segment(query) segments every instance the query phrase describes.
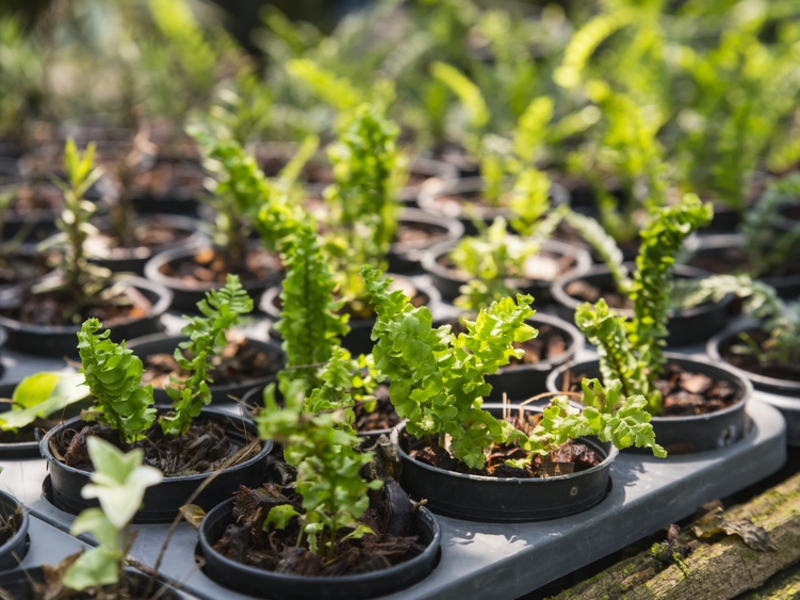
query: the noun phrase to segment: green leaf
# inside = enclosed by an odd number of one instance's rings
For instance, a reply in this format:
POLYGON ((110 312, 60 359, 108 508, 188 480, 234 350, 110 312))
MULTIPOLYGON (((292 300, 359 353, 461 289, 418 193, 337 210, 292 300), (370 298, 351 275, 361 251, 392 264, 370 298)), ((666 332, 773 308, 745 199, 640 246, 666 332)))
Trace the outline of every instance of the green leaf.
POLYGON ((301 515, 289 504, 272 507, 265 520, 263 526, 263 531, 268 531, 269 525, 273 525, 276 530, 284 530, 292 519, 301 515))
POLYGON ((120 576, 118 563, 119 555, 110 551, 105 547, 98 547, 83 553, 64 574, 63 583, 66 587, 75 590, 83 590, 90 587, 99 587, 116 584, 120 576))

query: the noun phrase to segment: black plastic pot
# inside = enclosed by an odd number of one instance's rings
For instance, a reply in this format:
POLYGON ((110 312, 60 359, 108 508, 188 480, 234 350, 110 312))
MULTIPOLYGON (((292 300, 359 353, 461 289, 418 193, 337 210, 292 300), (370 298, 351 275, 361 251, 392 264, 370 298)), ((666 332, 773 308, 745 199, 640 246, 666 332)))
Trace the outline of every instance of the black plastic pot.
MULTIPOLYGON (((446 267, 439 262, 440 258, 447 255, 453 248, 452 244, 446 245, 442 244, 435 247, 423 255, 421 263, 423 269, 430 277, 434 285, 445 300, 452 301, 461 295, 460 288, 471 279, 466 276, 462 276, 454 269, 446 267)), ((559 257, 571 257, 573 267, 561 277, 577 277, 581 274, 588 272, 592 264, 591 257, 587 251, 572 245, 554 240, 546 240, 542 246, 541 254, 559 257)), ((535 304, 540 306, 552 303, 551 288, 553 280, 509 279, 507 283, 508 287, 533 296, 535 300, 535 304)))
MULTIPOLYGON (((728 296, 717 302, 704 304, 687 309, 671 310, 667 326, 670 335, 666 338, 667 346, 674 347, 704 343, 714 334, 725 327, 728 317, 728 308, 733 300, 733 296, 728 296)), ((569 273, 553 282, 551 292, 561 317, 568 321, 574 321, 575 308, 584 302, 570 295, 565 291, 568 285, 577 280, 582 280, 601 289, 610 289, 614 287, 613 277, 607 266, 599 265, 582 274, 569 273)), ((706 271, 678 264, 675 268, 675 278, 704 278, 710 274, 706 271)), ((620 315, 624 315, 630 319, 634 316, 631 309, 613 309, 620 315)), ((625 264, 631 272, 635 269, 635 264, 625 264)))
POLYGON ((759 395, 759 400, 769 403, 779 409, 786 420, 787 428, 787 440, 790 445, 800 445, 800 382, 762 375, 734 366, 725 360, 722 355, 730 346, 739 341, 739 334, 745 332, 752 332, 760 329, 755 321, 743 321, 729 328, 710 339, 706 347, 706 352, 712 360, 720 362, 743 378, 749 380, 756 389, 767 393, 759 395))
POLYGON ((0 571, 5 570, 12 569, 18 566, 20 560, 24 557, 27 552, 29 544, 28 532, 30 521, 28 513, 20 503, 12 496, 4 491, 0 491, 0 515, 6 520, 11 516, 19 509, 21 511, 22 517, 17 532, 0 547, 0 571))
POLYGON ((442 161, 429 158, 418 158, 411 164, 410 172, 411 177, 424 180, 420 183, 411 183, 398 190, 398 201, 409 206, 417 206, 418 196, 423 189, 430 188, 435 180, 437 186, 450 184, 459 178, 459 170, 453 165, 442 161))
MULTIPOLYGON (((569 516, 586 510, 600 503, 606 496, 610 488, 610 467, 619 451, 610 443, 601 442, 594 437, 579 439, 604 459, 600 464, 582 472, 543 478, 502 478, 464 474, 433 467, 410 458, 399 444, 400 436, 404 429, 404 423, 393 429, 391 439, 397 448, 403 464, 400 483, 413 499, 427 499, 427 506, 435 513, 445 516, 473 521, 494 522, 532 522, 569 516)), ((482 406, 496 417, 502 416, 503 404, 491 403, 482 406)), ((542 406, 525 405, 523 409, 530 412, 541 412, 542 406)))
POLYGON ((201 223, 193 218, 177 215, 159 215, 140 218, 136 222, 136 227, 151 223, 167 227, 186 234, 184 238, 168 243, 149 247, 145 246, 133 248, 111 248, 104 256, 92 256, 91 261, 114 272, 131 272, 143 276, 145 265, 150 258, 162 252, 176 248, 193 247, 206 241, 208 236, 200 229, 201 223))
MULTIPOLYGON (((736 442, 743 436, 746 424, 745 403, 753 397, 753 389, 750 382, 725 365, 711 363, 710 361, 673 353, 665 353, 669 362, 676 363, 687 371, 703 374, 716 381, 725 380, 735 389, 736 402, 728 408, 707 414, 686 416, 652 416, 651 421, 657 442, 669 451, 670 447, 681 448, 682 453, 691 448, 694 453, 724 448, 736 442)), ((570 365, 565 365, 551 373, 547 381, 548 392, 562 392, 565 374, 568 370, 573 374, 602 379, 599 368, 599 361, 597 359, 570 365)), ((625 452, 649 452, 641 449, 630 448, 625 452)))
MULTIPOLYGON (((464 226, 467 235, 474 235, 478 232, 471 219, 465 211, 460 203, 454 201, 449 203, 445 206, 441 206, 440 199, 451 196, 461 196, 468 199, 479 197, 485 186, 483 178, 479 177, 469 177, 452 182, 447 185, 422 190, 418 197, 418 204, 420 208, 442 216, 459 219, 464 226)), ((496 217, 503 217, 509 222, 514 218, 511 209, 502 207, 476 206, 477 216, 490 225, 496 217)), ((568 202, 569 194, 564 187, 556 183, 551 183, 550 196, 550 203, 555 206, 568 202)))
POLYGON ((460 221, 418 209, 408 208, 403 211, 398 220, 400 226, 433 230, 442 237, 432 243, 426 240, 422 240, 402 243, 398 242, 392 244, 387 256, 389 271, 396 273, 413 273, 421 270, 421 261, 425 253, 432 248, 440 245, 451 244, 464 235, 464 227, 460 221))
MULTIPOLYGON (((247 338, 249 345, 268 353, 277 353, 280 358, 276 365, 275 373, 270 375, 242 381, 225 385, 210 385, 209 389, 211 393, 213 403, 230 402, 232 397, 241 399, 247 391, 256 386, 260 386, 262 389, 272 382, 277 381, 277 371, 283 368, 285 361, 285 354, 279 345, 258 340, 247 338)), ((189 340, 188 336, 173 336, 161 334, 157 334, 136 339, 128 345, 144 363, 147 356, 155 354, 173 354, 179 343, 189 340)), ((164 389, 153 387, 154 399, 157 404, 170 404, 172 401, 164 389)))
POLYGON ((387 569, 356 575, 348 575, 337 577, 309 577, 277 573, 244 565, 223 556, 213 549, 213 545, 220 539, 228 525, 233 523, 232 511, 234 499, 230 499, 206 515, 199 530, 201 552, 205 560, 203 570, 207 576, 219 584, 241 593, 274 600, 361 600, 381 596, 404 589, 422 580, 432 572, 439 560, 441 539, 441 529, 436 518, 423 506, 415 512, 421 541, 428 544, 426 550, 411 560, 387 569))
MULTIPOLYGON (((198 199, 201 194, 178 184, 174 183, 164 194, 158 195, 150 193, 141 194, 132 198, 132 203, 139 214, 173 214, 189 216, 196 216, 199 204, 198 199)), ((188 173, 196 169, 199 174, 203 170, 198 161, 188 160, 171 160, 159 158, 157 162, 171 162, 179 167, 185 167, 188 173)))
MULTIPOLYGON (((361 319, 355 320, 351 319, 348 324, 352 330, 342 339, 342 346, 355 356, 372 352, 374 343, 371 339, 371 335, 376 319, 361 319)), ((282 290, 282 286, 278 285, 266 290, 258 304, 259 309, 275 320, 279 319, 281 312, 275 302, 282 290)), ((441 296, 436 288, 419 279, 415 279, 411 284, 420 293, 427 296, 428 300, 425 304, 434 312, 436 306, 441 303, 441 296)), ((281 340, 280 333, 270 328, 270 337, 277 341, 281 340)), ((395 281, 406 278, 404 276, 387 273, 387 277, 392 277, 395 281)))
MULTIPOLYGON (((192 247, 182 247, 160 253, 149 260, 145 265, 144 272, 146 278, 162 285, 172 292, 173 298, 171 306, 172 310, 181 310, 197 314, 197 303, 206 298, 206 293, 224 287, 221 283, 201 283, 189 284, 177 278, 165 275, 160 270, 162 266, 171 263, 177 263, 193 256, 204 246, 196 245, 192 247)), ((283 272, 278 272, 264 280, 243 280, 242 285, 251 297, 257 297, 267 289, 280 281, 284 276, 283 272)))
MULTIPOLYGON (((22 352, 42 356, 78 356, 77 343, 77 334, 80 330, 81 325, 59 326, 33 325, 0 316, 0 324, 8 333, 7 347, 22 352)), ((160 284, 142 278, 122 276, 116 280, 128 282, 152 303, 149 313, 143 317, 125 320, 115 323, 109 328, 111 332, 110 339, 116 343, 144 335, 156 333, 163 330, 160 318, 168 309, 172 300, 172 293, 160 284)), ((0 304, 10 306, 15 300, 18 287, 0 291, 0 304)))
MULTIPOLYGON (((80 493, 84 485, 89 482, 90 473, 70 467, 55 458, 50 447, 50 441, 66 429, 80 429, 85 423, 78 417, 65 422, 50 430, 42 440, 40 445, 41 453, 48 461, 52 491, 52 502, 58 509, 76 515, 87 508, 99 505, 96 500, 85 500, 80 493)), ((171 522, 179 510, 202 483, 210 477, 211 473, 166 478, 158 485, 148 488, 144 497, 143 507, 136 513, 133 523, 156 523, 171 522)), ((193 503, 208 510, 227 499, 242 485, 258 488, 264 480, 268 457, 273 447, 272 441, 266 440, 257 455, 237 465, 223 471, 204 489, 193 503)), ((245 436, 242 430, 244 425, 248 434, 247 440, 258 437, 257 427, 251 420, 243 416, 234 416, 213 408, 202 408, 201 417, 228 425, 229 437, 245 442, 245 436)), ((159 406, 159 413, 168 412, 172 407, 159 406)))
MULTIPOLYGON (((35 600, 32 582, 45 582, 45 577, 42 567, 33 568, 18 568, 0 573, 0 587, 9 593, 11 598, 18 600, 35 600)), ((128 583, 133 593, 144 594, 147 590, 150 577, 131 568, 127 568, 128 583)), ((174 589, 168 588, 159 596, 159 600, 180 600, 185 597, 174 589)), ((160 591, 163 584, 157 581, 152 589, 153 593, 160 591)))
MULTIPOLYGON (((744 271, 740 265, 725 262, 726 251, 737 248, 744 250, 744 240, 742 234, 726 234, 722 235, 700 236, 691 241, 688 246, 694 255, 686 264, 699 266, 714 273, 725 274, 744 271)), ((775 288, 780 297, 793 299, 800 296, 800 273, 775 277, 759 277, 761 281, 775 288)))

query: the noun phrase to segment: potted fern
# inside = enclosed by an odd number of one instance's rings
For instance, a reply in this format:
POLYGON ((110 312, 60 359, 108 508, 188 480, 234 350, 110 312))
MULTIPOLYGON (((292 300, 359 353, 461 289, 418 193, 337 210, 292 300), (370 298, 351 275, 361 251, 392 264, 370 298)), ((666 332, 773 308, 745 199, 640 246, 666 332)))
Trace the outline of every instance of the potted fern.
POLYGON ((46 240, 47 247, 57 249, 62 271, 0 292, 0 323, 9 333, 9 347, 38 354, 62 356, 75 354, 74 335, 80 328, 80 323, 90 316, 98 317, 116 340, 159 331, 161 327, 159 319, 169 306, 172 296, 163 286, 138 278, 112 278, 111 273, 90 263, 87 256, 87 239, 97 231, 90 222, 96 206, 84 198, 85 193, 100 176, 100 171, 93 167, 94 145, 90 144, 82 155, 71 140, 65 146, 64 166, 68 182, 61 184, 66 207, 57 224, 62 233, 46 240))
POLYGON ((598 381, 584 382, 582 398, 586 407, 581 413, 564 396, 556 396, 545 412, 526 406, 510 408, 506 405, 482 406, 482 397, 492 391, 484 378, 523 353, 512 344, 534 338, 537 332, 524 321, 532 315, 530 296, 518 295, 516 302, 506 297, 478 313, 475 322, 466 322, 468 332, 453 337, 448 326, 433 329, 430 311, 426 307, 414 308, 400 291, 389 292, 390 280, 380 280, 380 272, 366 266, 361 270, 379 317, 373 330, 375 366, 379 379, 390 378, 390 399, 401 417, 408 419, 391 434, 403 462, 401 482, 414 498, 426 498, 433 511, 453 517, 484 521, 530 521, 565 516, 590 508, 603 500, 608 489, 609 469, 619 447, 636 446, 651 448, 658 457, 666 455, 656 443, 645 407, 647 400, 641 395, 625 396, 620 381, 607 382, 604 389, 598 381), (597 441, 582 436, 599 435, 597 441))
POLYGON ((152 385, 142 386, 142 363, 124 343, 117 345, 110 341, 107 333, 98 334, 99 323, 95 318, 85 322, 78 337, 84 378, 93 398, 94 408, 51 429, 41 441, 41 452, 48 460, 54 504, 73 515, 94 504, 79 493, 91 475, 92 466, 87 453, 87 440, 98 436, 125 450, 139 447, 144 453, 146 463, 158 467, 164 474, 163 482, 147 491, 144 507, 134 518, 139 522, 168 522, 174 518, 179 509, 204 481, 215 476, 198 497, 197 504, 208 509, 226 498, 238 484, 259 485, 272 444, 258 440, 255 426, 250 420, 206 407, 211 401, 210 360, 224 348, 225 331, 238 321, 239 316, 252 310, 252 302, 234 276, 222 290, 210 293, 207 301, 200 308, 205 317, 197 317, 184 329, 191 341, 184 344, 193 358, 189 362, 177 348, 176 359, 191 375, 187 380, 174 380, 168 390, 173 406, 154 406, 152 385))
POLYGON ((672 206, 655 210, 650 224, 641 233, 642 242, 635 264, 623 262, 623 253, 598 222, 591 218, 574 212, 567 213, 565 219, 581 232, 603 258, 605 265, 593 267, 583 274, 566 275, 553 282, 551 291, 563 318, 571 321, 581 302, 595 303, 603 297, 609 307, 632 319, 638 306, 644 300, 636 290, 642 288, 646 282, 659 281, 662 288, 670 293, 666 300, 668 307, 667 345, 680 346, 706 342, 708 338, 725 326, 727 319, 727 310, 733 298, 729 296, 701 303, 688 302, 686 289, 693 282, 709 275, 708 271, 675 263, 692 231, 711 220, 711 204, 702 204, 696 196, 688 195, 672 206), (673 286, 673 279, 677 279, 677 284, 673 286))
POLYGON ((661 444, 674 451, 692 452, 722 448, 737 441, 744 433, 746 403, 752 395, 752 385, 729 369, 677 354, 663 354, 671 325, 670 297, 672 289, 673 255, 691 229, 700 222, 709 221, 711 207, 700 203, 696 196, 687 196, 678 204, 668 209, 662 209, 651 228, 644 232, 636 271, 626 291, 633 299, 632 316, 620 315, 602 297, 594 304, 586 303, 578 305, 575 312, 575 323, 598 352, 600 359, 561 367, 548 377, 549 391, 578 391, 583 381, 601 376, 605 383, 620 380, 625 394, 640 394, 647 398, 654 430, 661 444))

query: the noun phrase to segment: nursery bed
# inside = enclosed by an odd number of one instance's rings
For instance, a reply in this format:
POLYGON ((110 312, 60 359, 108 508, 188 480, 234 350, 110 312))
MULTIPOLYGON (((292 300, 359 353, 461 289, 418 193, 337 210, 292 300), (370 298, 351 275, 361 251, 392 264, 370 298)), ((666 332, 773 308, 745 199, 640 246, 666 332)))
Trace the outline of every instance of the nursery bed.
MULTIPOLYGON (((440 517, 443 533, 441 563, 425 581, 387 598, 407 599, 485 597, 514 599, 594 561, 695 512, 698 506, 713 499, 727 496, 762 479, 781 468, 786 458, 785 426, 780 412, 756 399, 747 406, 752 426, 746 438, 726 449, 660 460, 651 457, 621 453, 612 466, 612 488, 607 498, 598 506, 572 517, 536 523, 504 524, 473 523, 440 517)), ((197 542, 197 532, 183 522, 175 533, 161 567, 164 577, 185 581, 185 590, 205 600, 250 598, 221 588, 194 567, 193 552, 197 542)), ((68 529, 74 517, 55 508, 43 497, 40 482, 46 477, 46 464, 42 459, 2 461, 4 486, 22 500, 35 516, 64 530, 68 529)), ((132 556, 146 565, 153 566, 170 525, 136 525, 139 533, 131 551, 132 556)))

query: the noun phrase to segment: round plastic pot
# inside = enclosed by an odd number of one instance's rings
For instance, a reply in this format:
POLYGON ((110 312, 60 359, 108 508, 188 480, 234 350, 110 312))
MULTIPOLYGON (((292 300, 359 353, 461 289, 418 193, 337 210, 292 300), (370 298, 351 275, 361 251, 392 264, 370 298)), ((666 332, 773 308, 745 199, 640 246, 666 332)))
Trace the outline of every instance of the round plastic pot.
MULTIPOLYGON (((722 259, 726 250, 730 248, 744 248, 744 236, 740 234, 726 234, 722 235, 699 236, 693 239, 688 245, 694 253, 694 257, 710 259, 718 258, 722 259)), ((760 280, 776 289, 778 295, 784 298, 794 299, 800 296, 800 273, 775 277, 759 277, 760 280)), ((721 263, 719 271, 713 268, 712 272, 725 274, 743 270, 734 266, 726 269, 725 263, 721 263)))
POLYGON ((418 202, 418 197, 422 190, 431 187, 431 183, 436 180, 437 185, 442 185, 451 184, 459 178, 459 171, 455 166, 442 161, 429 158, 417 158, 412 164, 410 168, 410 175, 423 181, 419 183, 407 185, 398 190, 398 200, 402 203, 408 206, 417 206, 418 202))
POLYGON ((136 227, 150 223, 167 227, 180 232, 186 232, 186 236, 173 242, 152 246, 144 246, 133 248, 115 248, 110 251, 109 256, 92 258, 92 262, 109 269, 113 272, 131 272, 141 275, 148 260, 159 253, 176 248, 193 247, 207 240, 207 236, 199 230, 200 222, 192 218, 178 215, 161 215, 141 218, 136 221, 136 227))
MULTIPOLYGON (((45 582, 45 576, 42 567, 32 567, 34 568, 14 569, 0 573, 0 588, 6 590, 14 600, 35 600, 32 582, 45 582)), ((129 567, 126 571, 130 588, 134 595, 146 593, 150 577, 129 567)), ((180 600, 185 597, 173 589, 168 588, 162 594, 158 596, 159 600, 180 600)), ((151 591, 158 592, 164 586, 158 580, 151 591)))
MULTIPOLYGON (((686 309, 670 310, 667 327, 669 334, 666 340, 668 346, 673 347, 685 346, 700 343, 705 344, 710 337, 725 327, 728 318, 729 306, 734 298, 729 295, 718 302, 708 303, 686 309)), ((577 280, 582 280, 601 289, 609 289, 614 287, 613 277, 606 265, 599 265, 582 274, 568 273, 553 282, 551 292, 561 317, 568 321, 573 321, 576 307, 584 302, 568 294, 565 287, 577 280)), ((678 264, 675 269, 676 278, 703 278, 710 275, 707 271, 678 264)), ((620 315, 624 315, 629 319, 633 319, 633 311, 629 309, 613 309, 620 315)), ((634 264, 626 264, 630 271, 636 268, 634 264)))
POLYGON ((732 365, 722 357, 722 352, 739 339, 739 333, 760 329, 755 321, 744 321, 720 333, 709 340, 705 350, 711 359, 720 362, 743 378, 749 380, 755 388, 768 393, 759 395, 759 400, 766 402, 778 408, 785 418, 787 426, 787 440, 790 445, 800 445, 800 382, 766 376, 745 370, 732 365))
MULTIPOLYGON (((186 188, 177 187, 167 191, 162 195, 147 193, 136 196, 131 199, 133 205, 139 214, 174 214, 195 217, 199 206, 198 193, 186 188)), ((197 161, 191 160, 180 161, 174 160, 160 159, 158 160, 176 163, 181 163, 202 169, 197 161)))
MULTIPOLYGON (((377 319, 351 319, 348 323, 351 330, 342 340, 342 346, 354 355, 371 353, 375 342, 371 341, 371 333, 377 319)), ((275 303, 282 290, 282 286, 278 285, 266 290, 258 304, 259 309, 275 320, 280 318, 281 311, 275 303)), ((427 305, 433 312, 435 306, 441 303, 441 297, 437 289, 419 278, 407 284, 414 287, 420 293, 428 297, 427 305)), ((277 341, 281 339, 280 334, 271 329, 269 336, 277 341)), ((402 275, 387 273, 387 277, 392 277, 395 281, 406 278, 402 275)))
MULTIPOLYGON (((42 356, 78 356, 77 343, 77 334, 80 330, 81 325, 48 326, 23 323, 0 315, 0 324, 8 333, 7 347, 22 352, 42 356)), ((147 316, 116 322, 110 326, 110 339, 116 343, 144 335, 156 333, 163 330, 160 318, 168 309, 172 301, 172 293, 159 283, 136 277, 121 276, 116 281, 123 281, 135 288, 152 303, 147 316)), ((16 294, 16 289, 0 292, 0 297, 16 294)))
MULTIPOLYGON (((262 389, 272 382, 277 381, 277 370, 282 369, 285 362, 285 355, 279 345, 258 340, 247 338, 248 344, 259 350, 273 352, 279 352, 281 357, 275 373, 267 376, 248 379, 225 385, 209 385, 213 403, 230 402, 230 396, 241 399, 245 393, 255 386, 260 386, 262 389)), ((156 354, 168 354, 172 356, 179 344, 189 340, 189 336, 172 336, 161 334, 157 334, 136 339, 128 345, 144 363, 146 357, 156 354)), ((164 389, 153 387, 155 404, 170 404, 172 400, 164 389)))
POLYGON ((5 520, 20 509, 22 516, 17 532, 0 547, 0 571, 16 568, 22 558, 26 555, 29 544, 28 532, 30 521, 28 513, 14 497, 4 491, 0 491, 0 514, 5 520))
MULTIPOLYGON (((449 268, 441 264, 438 259, 448 254, 453 248, 452 244, 446 245, 442 244, 436 246, 423 255, 421 263, 423 269, 430 277, 433 284, 445 300, 452 301, 461 295, 460 288, 469 282, 470 278, 466 276, 461 276, 455 269, 449 268)), ((546 240, 542 246, 541 252, 559 257, 572 257, 574 267, 561 277, 573 276, 577 278, 581 274, 588 272, 592 264, 591 256, 587 251, 572 245, 554 240, 546 240)), ((551 292, 552 280, 517 279, 513 280, 509 279, 507 283, 508 287, 533 296, 537 305, 545 305, 552 302, 551 292)))
MULTIPOLYGON (((86 500, 81 495, 81 489, 89 481, 90 473, 66 465, 54 457, 49 442, 68 428, 78 430, 87 424, 78 417, 67 421, 50 430, 42 440, 40 445, 41 453, 48 461, 54 505, 61 510, 76 515, 87 508, 99 505, 96 500, 86 500)), ((197 489, 212 473, 199 474, 164 478, 161 483, 146 490, 142 508, 136 513, 133 523, 158 523, 171 522, 180 509, 197 489)), ((239 464, 224 470, 207 486, 193 502, 207 511, 232 495, 240 486, 257 487, 263 483, 269 454, 274 446, 271 440, 262 441, 262 450, 255 456, 239 464)), ((210 408, 203 408, 200 417, 228 425, 229 437, 245 442, 245 436, 241 429, 246 426, 248 440, 258 437, 257 427, 251 420, 210 408)), ((169 411, 171 407, 159 406, 159 414, 169 411)))
MULTIPOLYGON (((418 197, 418 204, 420 208, 431 212, 435 214, 458 219, 463 225, 467 235, 474 235, 478 232, 471 219, 460 204, 456 203, 449 204, 447 208, 442 208, 436 201, 440 198, 451 196, 462 196, 466 198, 479 197, 486 185, 482 177, 467 177, 442 186, 422 190, 418 197)), ((513 211, 505 207, 494 207, 486 206, 479 209, 478 218, 483 219, 487 225, 491 224, 496 217, 502 217, 510 222, 514 217, 513 211)), ((568 202, 569 194, 564 187, 556 183, 551 183, 549 201, 556 206, 568 202)))
MULTIPOLYGON (((586 510, 600 503, 606 496, 610 488, 610 467, 618 452, 612 443, 602 443, 594 437, 580 438, 580 442, 585 444, 604 459, 600 464, 587 470, 576 473, 543 478, 502 478, 464 474, 433 467, 410 458, 400 447, 399 440, 405 424, 400 424, 393 430, 391 438, 397 448, 403 464, 400 484, 415 499, 427 499, 427 506, 436 514, 473 521, 496 522, 532 522, 569 516, 586 510)), ((497 418, 502 416, 503 404, 490 403, 482 406, 497 418)), ((526 405, 522 408, 529 412, 541 412, 542 407, 526 405)))
POLYGON ((200 546, 205 562, 203 569, 206 575, 220 585, 244 594, 275 600, 362 600, 381 596, 407 588, 422 580, 432 572, 439 560, 441 539, 441 528, 436 518, 423 506, 415 511, 420 540, 428 545, 424 552, 408 561, 387 569, 362 574, 333 577, 314 577, 277 573, 244 565, 223 556, 214 550, 213 546, 222 536, 228 526, 234 522, 232 512, 234 499, 229 499, 206 515, 199 529, 200 546))
POLYGON ((387 258, 390 271, 396 273, 413 273, 421 270, 421 261, 426 251, 441 244, 452 244, 464 235, 464 227, 460 221, 418 209, 408 208, 403 211, 398 220, 400 226, 425 226, 439 232, 443 236, 433 243, 423 240, 402 243, 398 242, 391 245, 387 258))
MULTIPOLYGON (((669 451, 670 447, 681 448, 681 453, 690 448, 693 453, 724 448, 738 441, 743 436, 746 422, 745 403, 753 397, 753 387, 746 378, 741 377, 731 368, 705 360, 678 354, 664 353, 669 362, 676 363, 687 371, 705 375, 716 381, 726 381, 734 388, 736 401, 733 405, 721 410, 706 414, 685 416, 652 416, 651 422, 657 443, 663 446, 669 451)), ((595 360, 563 366, 551 373, 547 382, 548 391, 554 392, 563 391, 564 376, 567 370, 574 375, 583 375, 588 378, 602 378, 600 374, 599 361, 595 360)), ((631 447, 624 451, 642 453, 650 451, 631 447)))
MULTIPOLYGON (((146 278, 162 285, 171 291, 173 295, 171 309, 197 313, 197 303, 206 298, 206 293, 214 290, 221 289, 225 285, 218 283, 203 283, 197 282, 193 284, 187 283, 178 278, 165 275, 160 270, 163 265, 177 263, 192 257, 206 246, 196 245, 192 247, 182 247, 160 253, 149 260, 145 265, 144 272, 146 278)), ((242 281, 242 285, 251 297, 256 297, 278 282, 284 277, 281 271, 263 280, 252 280, 242 281)))

